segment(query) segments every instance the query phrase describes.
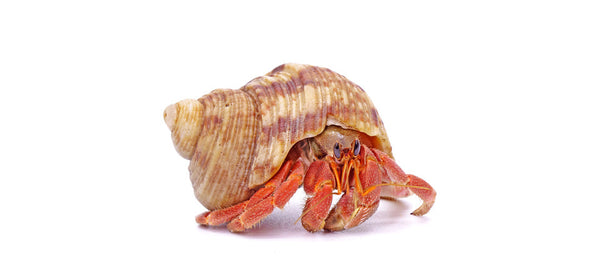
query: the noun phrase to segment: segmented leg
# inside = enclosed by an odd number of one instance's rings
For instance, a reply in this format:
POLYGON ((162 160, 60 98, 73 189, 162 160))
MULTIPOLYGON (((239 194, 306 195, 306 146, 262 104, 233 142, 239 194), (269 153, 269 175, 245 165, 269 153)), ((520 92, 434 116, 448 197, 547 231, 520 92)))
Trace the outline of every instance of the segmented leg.
POLYGON ((426 214, 434 204, 436 195, 436 191, 424 180, 412 174, 405 174, 401 168, 386 154, 377 150, 373 150, 379 162, 385 170, 385 174, 383 177, 383 182, 395 184, 407 185, 409 187, 391 186, 383 186, 382 196, 392 198, 400 198, 405 197, 413 193, 417 195, 423 202, 421 206, 411 213, 411 214, 419 216, 426 214))
POLYGON ((304 189, 307 195, 312 196, 308 198, 303 211, 301 219, 303 227, 308 231, 313 232, 321 230, 325 224, 325 218, 327 217, 332 201, 332 194, 335 180, 328 163, 322 160, 317 160, 312 163, 307 171, 304 182, 304 189))
POLYGON ((302 183, 304 171, 304 165, 299 161, 294 163, 292 168, 292 161, 286 161, 278 173, 271 178, 265 185, 251 196, 249 200, 243 202, 224 209, 210 211, 200 215, 196 219, 197 223, 204 225, 219 225, 230 222, 227 226, 230 231, 235 232, 241 232, 255 225, 267 216, 273 211, 274 207, 283 208, 302 183))
MULTIPOLYGON (((378 185, 381 183, 381 173, 377 163, 368 149, 365 149, 367 159, 364 168, 357 172, 358 179, 349 190, 345 192, 336 205, 330 212, 325 224, 324 229, 328 231, 338 231, 351 228, 360 224, 374 214, 378 206, 380 200, 381 186, 378 185)), ((359 170, 359 168, 354 169, 359 170)))

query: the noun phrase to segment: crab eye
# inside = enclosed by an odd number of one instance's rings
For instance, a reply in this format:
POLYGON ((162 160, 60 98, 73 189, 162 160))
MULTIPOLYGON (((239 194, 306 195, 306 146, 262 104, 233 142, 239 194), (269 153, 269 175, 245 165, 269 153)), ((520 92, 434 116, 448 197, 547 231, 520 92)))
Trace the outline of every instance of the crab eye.
POLYGON ((341 157, 340 147, 339 143, 335 143, 334 148, 334 155, 336 159, 340 159, 341 157))
POLYGON ((361 146, 360 147, 360 142, 357 138, 354 142, 353 151, 354 156, 358 156, 360 152, 361 146))

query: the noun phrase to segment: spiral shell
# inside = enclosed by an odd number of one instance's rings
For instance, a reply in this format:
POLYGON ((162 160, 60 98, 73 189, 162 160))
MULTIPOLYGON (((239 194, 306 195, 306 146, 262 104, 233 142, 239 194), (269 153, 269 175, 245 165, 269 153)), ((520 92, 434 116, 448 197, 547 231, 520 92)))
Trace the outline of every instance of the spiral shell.
POLYGON ((164 118, 172 133, 172 139, 177 150, 184 158, 190 159, 189 172, 197 199, 209 210, 223 208, 248 199, 255 189, 271 178, 279 169, 293 145, 300 141, 320 134, 327 126, 334 125, 358 131, 375 138, 377 148, 391 155, 391 147, 382 122, 374 106, 362 88, 340 75, 326 68, 296 64, 285 64, 276 68, 264 76, 253 79, 239 90, 217 89, 197 100, 187 99, 167 107, 164 113, 164 118))

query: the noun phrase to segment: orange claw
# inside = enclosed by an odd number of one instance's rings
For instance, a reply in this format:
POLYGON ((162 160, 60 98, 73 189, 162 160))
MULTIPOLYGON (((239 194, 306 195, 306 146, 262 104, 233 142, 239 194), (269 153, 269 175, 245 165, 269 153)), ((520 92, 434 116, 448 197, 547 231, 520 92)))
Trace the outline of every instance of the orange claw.
POLYGON ((315 232, 323 229, 328 212, 332 202, 333 183, 334 177, 329 167, 328 163, 322 160, 315 160, 310 166, 306 174, 304 184, 304 189, 307 195, 311 195, 313 197, 308 198, 301 217, 303 227, 308 231, 315 232))
POLYGON ((351 167, 342 169, 342 171, 354 172, 352 176, 353 181, 350 188, 343 195, 327 217, 324 229, 330 231, 337 231, 351 228, 360 224, 373 215, 378 207, 380 199, 381 185, 381 172, 374 156, 370 149, 365 146, 361 148, 358 155, 354 157, 357 162, 349 162, 347 166, 351 167))

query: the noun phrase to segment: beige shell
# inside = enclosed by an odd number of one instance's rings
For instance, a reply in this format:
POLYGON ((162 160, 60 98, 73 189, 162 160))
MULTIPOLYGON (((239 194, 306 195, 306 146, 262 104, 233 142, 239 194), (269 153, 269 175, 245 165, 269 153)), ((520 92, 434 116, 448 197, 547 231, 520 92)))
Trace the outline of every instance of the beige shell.
POLYGON ((164 113, 164 118, 172 133, 172 138, 178 152, 185 158, 191 160, 189 167, 190 175, 197 199, 209 210, 223 208, 248 199, 255 189, 271 178, 279 169, 293 145, 299 141, 319 135, 328 125, 336 125, 346 129, 352 129, 374 137, 378 148, 391 156, 391 147, 381 119, 371 101, 361 88, 344 77, 326 68, 296 64, 283 64, 264 76, 254 79, 240 89, 217 89, 197 100, 187 99, 167 107, 164 113))

